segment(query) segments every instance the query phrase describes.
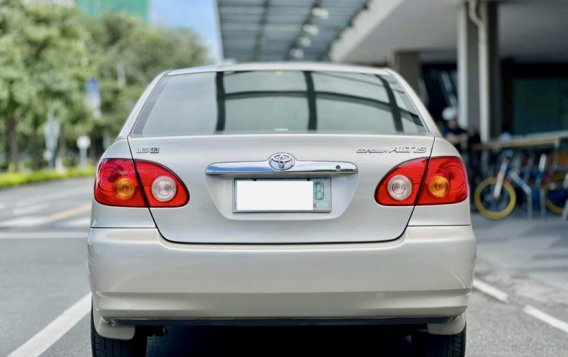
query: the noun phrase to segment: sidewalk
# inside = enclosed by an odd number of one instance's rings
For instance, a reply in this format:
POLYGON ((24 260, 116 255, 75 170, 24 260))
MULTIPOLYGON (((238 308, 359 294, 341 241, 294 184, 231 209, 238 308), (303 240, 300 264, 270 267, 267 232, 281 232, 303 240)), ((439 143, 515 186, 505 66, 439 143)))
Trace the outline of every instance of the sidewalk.
POLYGON ((568 290, 568 222, 564 221, 558 216, 549 215, 546 219, 536 218, 529 220, 524 213, 518 212, 502 220, 489 220, 478 214, 472 214, 473 225, 478 241, 478 258, 495 266, 542 282, 548 285, 568 290))

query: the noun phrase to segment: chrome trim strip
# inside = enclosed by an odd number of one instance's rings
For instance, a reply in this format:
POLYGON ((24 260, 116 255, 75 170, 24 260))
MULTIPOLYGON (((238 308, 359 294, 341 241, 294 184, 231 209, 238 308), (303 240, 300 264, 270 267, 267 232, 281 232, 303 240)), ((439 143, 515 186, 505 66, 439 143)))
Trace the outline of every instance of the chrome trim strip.
POLYGON ((230 175, 267 174, 284 174, 288 173, 301 174, 326 174, 330 175, 347 174, 354 174, 358 172, 358 168, 355 164, 348 162, 307 161, 300 161, 296 160, 295 165, 291 168, 287 170, 275 170, 270 166, 268 161, 238 162, 214 163, 210 165, 206 169, 206 174, 211 175, 230 175))

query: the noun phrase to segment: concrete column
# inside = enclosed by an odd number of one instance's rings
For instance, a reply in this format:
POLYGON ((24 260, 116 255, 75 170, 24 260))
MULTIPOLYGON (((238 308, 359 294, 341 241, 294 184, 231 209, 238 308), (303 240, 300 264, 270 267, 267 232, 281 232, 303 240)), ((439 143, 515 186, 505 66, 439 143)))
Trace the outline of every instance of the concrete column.
POLYGON ((401 75, 420 96, 420 85, 419 85, 421 78, 422 74, 422 70, 421 65, 420 56, 418 51, 398 51, 393 54, 389 66, 401 75))
POLYGON ((479 91, 479 66, 478 29, 476 24, 470 19, 468 3, 467 2, 460 5, 457 24, 458 24, 457 63, 458 80, 459 122, 460 126, 467 128, 474 128, 480 129, 480 115, 479 106, 480 102, 479 91))
POLYGON ((480 9, 482 17, 485 21, 485 28, 486 38, 480 52, 480 56, 487 62, 487 66, 486 71, 480 74, 483 76, 482 81, 487 81, 487 95, 481 98, 487 100, 487 115, 489 118, 489 137, 495 137, 501 133, 502 129, 502 84, 499 45, 498 16, 498 8, 499 2, 484 2, 484 6, 480 9))
POLYGON ((501 132, 501 94, 500 67, 498 47, 498 2, 470 1, 461 5, 459 13, 458 26, 458 69, 460 116, 460 123, 469 127, 475 127, 479 130, 482 141, 486 141, 501 132))

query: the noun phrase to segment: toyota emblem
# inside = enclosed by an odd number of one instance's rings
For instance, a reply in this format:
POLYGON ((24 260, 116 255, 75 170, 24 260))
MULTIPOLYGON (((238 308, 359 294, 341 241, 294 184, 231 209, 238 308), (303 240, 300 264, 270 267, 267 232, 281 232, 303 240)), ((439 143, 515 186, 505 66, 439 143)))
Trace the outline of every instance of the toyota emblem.
POLYGON ((282 171, 287 170, 293 167, 295 163, 295 160, 292 155, 291 155, 287 153, 276 153, 271 156, 269 160, 269 165, 275 170, 282 171))

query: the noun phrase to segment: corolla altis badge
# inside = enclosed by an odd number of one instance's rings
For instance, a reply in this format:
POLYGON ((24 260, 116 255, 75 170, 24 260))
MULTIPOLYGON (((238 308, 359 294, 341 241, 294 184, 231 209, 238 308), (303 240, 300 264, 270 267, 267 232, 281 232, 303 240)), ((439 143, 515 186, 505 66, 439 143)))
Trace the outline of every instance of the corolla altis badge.
POLYGON ((357 149, 356 153, 363 153, 363 154, 367 153, 371 154, 380 153, 399 153, 403 154, 410 153, 415 153, 422 154, 427 153, 428 148, 424 146, 409 146, 401 145, 396 147, 386 148, 361 148, 357 149))
POLYGON ((295 160, 292 155, 291 155, 287 153, 277 153, 270 156, 269 161, 269 165, 275 170, 282 171, 287 170, 293 167, 295 163, 295 160))

